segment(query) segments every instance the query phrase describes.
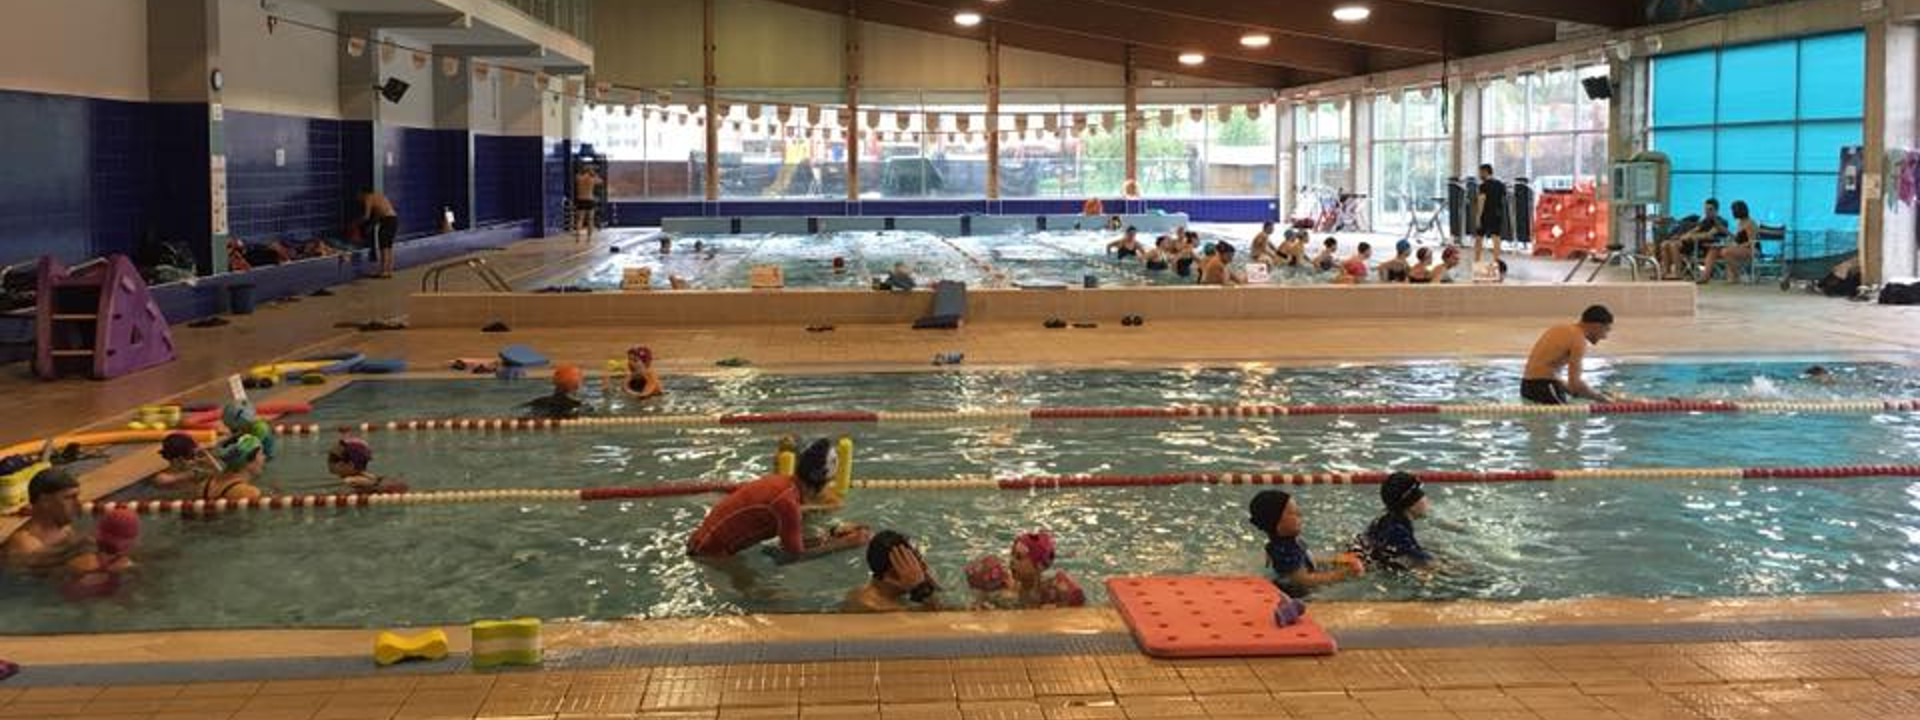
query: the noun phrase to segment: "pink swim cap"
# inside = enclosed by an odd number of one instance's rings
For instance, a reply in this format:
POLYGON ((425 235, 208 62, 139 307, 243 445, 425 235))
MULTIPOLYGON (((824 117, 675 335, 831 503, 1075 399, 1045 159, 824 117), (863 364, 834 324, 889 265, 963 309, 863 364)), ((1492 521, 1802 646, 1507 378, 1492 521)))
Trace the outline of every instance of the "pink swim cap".
POLYGON ((131 509, 120 508, 109 511, 96 522, 96 544, 100 552, 112 555, 124 555, 130 551, 140 532, 140 522, 138 517, 131 509))
POLYGON ((627 351, 627 356, 630 361, 636 361, 645 365, 651 365, 654 356, 648 347, 640 345, 631 346, 627 351))
POLYGON ((977 558, 964 566, 963 571, 970 587, 985 592, 993 592, 1005 589, 1008 585, 1008 573, 1004 565, 997 557, 989 555, 977 558))
POLYGON ((1086 601, 1085 592, 1077 582, 1064 571, 1056 571, 1042 584, 1040 595, 1045 604, 1066 607, 1082 607, 1086 601))
POLYGON ((1051 534, 1045 531, 1028 532, 1016 536, 1011 551, 1016 557, 1023 557, 1031 562, 1039 569, 1043 570, 1052 567, 1055 557, 1055 543, 1051 534))

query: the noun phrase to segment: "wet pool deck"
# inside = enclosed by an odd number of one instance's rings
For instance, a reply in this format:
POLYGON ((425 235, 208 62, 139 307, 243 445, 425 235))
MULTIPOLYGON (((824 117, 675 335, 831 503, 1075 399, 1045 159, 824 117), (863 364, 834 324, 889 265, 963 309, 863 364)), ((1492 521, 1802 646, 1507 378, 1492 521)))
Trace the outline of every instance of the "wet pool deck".
MULTIPOLYGON (((1596 599, 1542 603, 1331 603, 1314 610, 1350 648, 1327 659, 1158 662, 1128 651, 1116 616, 1106 610, 887 617, 787 616, 549 626, 553 662, 543 671, 482 675, 431 664, 377 674, 365 660, 370 631, 253 631, 0 637, 0 656, 27 665, 26 674, 0 685, 0 718, 331 718, 1170 718, 1174 717, 1455 718, 1920 718, 1920 596, 1888 593, 1753 600, 1596 599), (846 638, 885 638, 890 644, 848 644, 846 638)), ((525 343, 592 370, 633 342, 653 346, 663 372, 713 372, 716 359, 744 356, 761 370, 812 372, 923 369, 934 352, 963 351, 970 367, 1065 367, 1516 360, 1551 317, 1451 322, 1351 321, 1201 321, 1077 330, 977 323, 958 331, 915 332, 901 327, 847 326, 826 334, 785 326, 731 326, 719 329, 561 330, 482 335, 476 329, 356 333, 333 324, 403 314, 418 271, 338 289, 336 297, 269 306, 222 329, 176 329, 183 361, 113 382, 34 383, 16 365, 0 383, 15 407, 1 440, 12 441, 85 426, 112 427, 128 409, 166 398, 216 398, 225 375, 274 359, 346 347, 432 369, 450 357, 488 355, 507 342, 525 343)), ((1694 319, 1622 320, 1598 354, 1610 358, 1872 358, 1911 363, 1920 347, 1920 309, 1879 307, 1782 293, 1773 286, 1716 286, 1702 290, 1694 319)), ((527 243, 489 257, 508 274, 535 278, 605 250, 558 238, 527 243)), ((1516 263, 1516 275, 1545 279, 1565 272, 1550 264, 1516 263)), ((151 461, 129 456, 99 475, 127 477, 151 461)))

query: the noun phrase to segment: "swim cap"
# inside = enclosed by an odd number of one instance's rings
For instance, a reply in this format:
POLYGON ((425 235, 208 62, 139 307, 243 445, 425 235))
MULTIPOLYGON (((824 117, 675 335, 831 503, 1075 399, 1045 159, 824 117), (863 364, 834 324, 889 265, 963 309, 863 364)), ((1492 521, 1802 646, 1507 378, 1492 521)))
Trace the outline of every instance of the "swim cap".
POLYGON ((370 445, 363 439, 356 437, 342 437, 330 452, 328 458, 330 462, 340 462, 351 465, 358 470, 365 470, 371 462, 373 455, 370 445))
POLYGON ((644 365, 651 365, 654 356, 648 347, 639 345, 631 346, 627 351, 627 356, 630 361, 636 361, 644 365))
POLYGON ((584 381, 584 374, 577 366, 569 365, 559 365, 553 372, 553 382, 556 388, 565 392, 574 392, 580 389, 584 381))
POLYGON ((1393 472, 1380 487, 1381 499, 1387 510, 1394 513, 1403 512, 1424 498, 1422 484, 1414 475, 1404 472, 1393 472))
POLYGON ((1049 532, 1037 531, 1030 533, 1023 533, 1015 537, 1012 548, 1013 555, 1024 557, 1038 568, 1043 570, 1052 566, 1055 558, 1055 541, 1049 532))
POLYGON ((226 428, 235 432, 240 432, 250 427, 258 418, 253 404, 249 400, 242 399, 227 403, 223 408, 222 421, 226 428))
POLYGON ((970 588, 985 592, 993 592, 1005 589, 1008 584, 1009 572, 998 557, 989 555, 977 558, 964 566, 963 570, 970 588))
POLYGON ((1076 607, 1084 605, 1086 601, 1085 592, 1077 582, 1065 571, 1057 571, 1040 586, 1040 596, 1044 604, 1066 607, 1076 607))
POLYGON ((221 449, 219 458, 224 469, 228 471, 234 471, 243 467, 262 453, 264 449, 259 439, 251 435, 242 434, 234 436, 228 439, 221 449))
POLYGON ((1402 239, 1396 243, 1395 249, 1398 254, 1404 255, 1411 252, 1412 245, 1408 240, 1402 239))
POLYGON ((1292 497, 1286 492, 1279 490, 1265 490, 1255 495, 1249 504, 1249 522, 1267 535, 1273 535, 1275 526, 1292 497))
POLYGON ((816 489, 825 486, 831 477, 835 463, 833 461, 833 444, 830 440, 823 438, 815 441, 809 445, 796 456, 795 476, 807 487, 816 489))
POLYGON ((103 515, 96 523, 96 546, 101 552, 112 555, 123 555, 130 551, 140 532, 140 522, 138 516, 131 509, 117 508, 103 515))
POLYGON ((49 468, 36 473, 29 483, 28 493, 30 503, 37 503, 43 496, 61 493, 70 490, 77 489, 80 485, 73 476, 64 470, 55 468, 49 468))
POLYGON ((162 458, 169 460, 185 459, 193 456, 199 449, 198 444, 191 435, 183 432, 175 432, 167 435, 161 443, 160 454, 162 458))
POLYGON ((1459 255, 1459 248, 1450 246, 1443 250, 1442 255, 1443 260, 1451 260, 1457 258, 1459 255))
POLYGON ((910 546, 908 538, 897 532, 889 530, 874 534, 866 549, 866 561, 873 577, 878 578, 886 574, 891 568, 891 553, 894 548, 900 546, 910 546))

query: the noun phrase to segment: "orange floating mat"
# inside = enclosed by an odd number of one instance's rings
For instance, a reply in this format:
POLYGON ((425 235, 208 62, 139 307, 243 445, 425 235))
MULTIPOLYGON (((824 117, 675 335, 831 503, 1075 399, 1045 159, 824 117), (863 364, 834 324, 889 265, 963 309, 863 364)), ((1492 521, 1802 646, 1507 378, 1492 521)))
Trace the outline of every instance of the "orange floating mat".
POLYGON ((1330 655, 1337 651, 1336 641, 1310 618, 1304 616, 1291 626, 1279 627, 1273 618, 1281 593, 1269 580, 1255 577, 1180 576, 1111 577, 1106 581, 1112 600, 1145 653, 1155 657, 1220 657, 1330 655))

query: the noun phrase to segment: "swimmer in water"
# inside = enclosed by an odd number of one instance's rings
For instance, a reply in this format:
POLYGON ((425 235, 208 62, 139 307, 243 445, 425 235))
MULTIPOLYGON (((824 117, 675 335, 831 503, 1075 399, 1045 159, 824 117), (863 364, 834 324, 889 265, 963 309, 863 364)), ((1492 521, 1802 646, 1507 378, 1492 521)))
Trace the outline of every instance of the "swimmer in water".
POLYGON ((552 393, 529 401, 521 406, 528 409, 528 415, 535 418, 562 419, 577 417, 582 413, 585 403, 574 395, 582 389, 585 374, 577 367, 572 365, 562 365, 555 368, 552 378, 554 388, 552 393))
POLYGON ((658 254, 665 255, 671 254, 672 250, 673 240, 670 235, 663 233, 658 238, 658 254))
POLYGON ((1428 515, 1429 504, 1420 481, 1410 473, 1394 472, 1380 487, 1380 495, 1385 511, 1355 541, 1352 552, 1361 557, 1372 567, 1385 569, 1406 570, 1420 569, 1430 565, 1435 560, 1420 544, 1415 535, 1414 521, 1428 515))
POLYGON ((1275 585, 1290 596, 1302 597, 1316 587, 1331 584, 1364 574, 1365 569, 1361 560, 1351 552, 1336 555, 1334 568, 1319 571, 1309 552, 1299 539, 1303 524, 1296 502, 1288 493, 1278 490, 1267 490, 1256 494, 1249 504, 1250 522, 1267 536, 1266 553, 1268 563, 1273 572, 1275 585))
POLYGON ((1231 266, 1236 250, 1230 243, 1223 241, 1216 244, 1200 270, 1199 284, 1227 286, 1236 285, 1244 285, 1246 281, 1243 273, 1233 270, 1231 266))
POLYGON ((845 603, 846 610, 857 612, 892 612, 939 609, 938 588, 924 559, 906 536, 890 530, 875 534, 867 545, 866 559, 871 575, 870 581, 849 593, 845 603))
POLYGON ((76 557, 68 563, 67 569, 73 573, 72 578, 61 587, 62 594, 70 600, 106 597, 114 594, 120 589, 122 576, 135 567, 131 555, 140 531, 139 517, 130 509, 117 508, 103 515, 95 523, 94 551, 76 557))
POLYGON ((823 503, 836 465, 832 441, 823 438, 812 443, 796 457, 793 475, 771 474, 733 489, 710 509, 699 527, 687 539, 687 553, 695 558, 726 559, 767 540, 778 538, 780 550, 777 560, 785 564, 855 547, 867 542, 870 535, 864 526, 842 524, 824 537, 807 538, 804 527, 803 506, 823 503))
POLYGON ((166 436, 161 443, 160 455, 168 464, 167 468, 150 477, 150 482, 158 488, 197 487, 219 473, 219 462, 210 451, 200 446, 191 435, 183 432, 174 432, 166 436))
POLYGON ((1530 352, 1521 381, 1520 395, 1528 402, 1546 405, 1566 405, 1574 396, 1597 402, 1611 402, 1609 395, 1590 388, 1583 376, 1583 363, 1587 345, 1596 345, 1609 335, 1614 318, 1606 306, 1594 305, 1586 309, 1577 323, 1554 326, 1543 332, 1530 352), (1565 380, 1560 379, 1561 371, 1565 370, 1565 380))
POLYGON ((1256 263, 1266 263, 1270 265, 1278 265, 1280 261, 1278 254, 1271 241, 1271 235, 1273 231, 1273 222, 1265 222, 1260 230, 1251 241, 1249 249, 1249 261, 1256 263))
POLYGON ((1409 256, 1411 252, 1411 243, 1403 239, 1396 244, 1394 257, 1382 263, 1376 268, 1382 282, 1393 283, 1406 283, 1410 281, 1410 269, 1409 256))
POLYGON ((1142 246, 1137 237, 1137 231, 1136 227, 1128 226, 1122 237, 1111 242, 1106 247, 1106 251, 1115 255, 1116 259, 1123 260, 1134 258, 1141 254, 1142 246))
MULTIPOLYGON (((1055 545, 1053 535, 1044 531, 1017 534, 1011 546, 1008 561, 1004 564, 995 556, 982 556, 967 564, 965 571, 969 586, 981 593, 988 605, 999 607, 1042 607, 1075 604, 1066 601, 1053 589, 1058 586, 1074 584, 1070 576, 1057 582, 1046 574, 1055 561, 1055 545)), ((1064 572, 1056 572, 1054 576, 1064 576, 1064 572)))
POLYGON ((345 484, 352 493, 364 495, 405 492, 405 484, 396 479, 387 478, 370 472, 369 468, 373 455, 370 445, 363 439, 355 437, 342 437, 327 454, 327 470, 345 484))
POLYGON ((1337 262, 1336 258, 1338 246, 1338 240, 1334 237, 1329 236, 1323 241, 1321 250, 1313 257, 1312 264, 1319 272, 1328 272, 1334 270, 1337 262))
POLYGON ((1147 249, 1142 257, 1145 270, 1152 272, 1163 272, 1169 269, 1169 256, 1173 252, 1171 239, 1164 235, 1157 238, 1154 247, 1147 249))
POLYGON ((218 500, 243 500, 260 498, 262 494, 253 483, 264 470, 265 454, 260 441, 251 435, 238 435, 222 446, 220 474, 203 484, 198 499, 210 502, 218 500))
POLYGON ((79 501, 80 487, 78 481, 63 469, 49 468, 34 475, 28 486, 28 520, 7 538, 4 544, 5 567, 12 572, 40 576, 53 574, 94 549, 90 540, 74 532, 73 526, 80 513, 79 501))
POLYGON ((1835 381, 1835 377, 1828 369, 1821 365, 1812 365, 1804 370, 1802 374, 1802 378, 1808 381, 1824 385, 1832 385, 1835 381))
POLYGON ((1182 233, 1180 238, 1176 239, 1176 250, 1173 256, 1173 268, 1176 275, 1183 278, 1192 276, 1194 266, 1198 260, 1198 250, 1199 236, 1196 232, 1187 231, 1182 233))
POLYGON ((648 347, 635 345, 627 350, 627 377, 621 387, 630 396, 643 399, 661 395, 664 391, 662 384, 652 366, 653 354, 648 347))

